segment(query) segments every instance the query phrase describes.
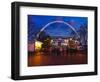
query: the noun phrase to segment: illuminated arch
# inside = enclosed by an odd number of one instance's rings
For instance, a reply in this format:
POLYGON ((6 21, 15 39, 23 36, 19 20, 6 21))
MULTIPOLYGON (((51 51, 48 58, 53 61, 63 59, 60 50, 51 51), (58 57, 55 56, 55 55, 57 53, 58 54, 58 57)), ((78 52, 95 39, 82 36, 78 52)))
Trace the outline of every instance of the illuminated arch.
POLYGON ((62 23, 68 26, 77 34, 78 38, 80 38, 79 34, 77 32, 74 28, 74 27, 69 24, 69 23, 62 21, 53 21, 48 23, 37 33, 36 37, 38 38, 42 31, 43 31, 50 25, 56 23, 62 23))

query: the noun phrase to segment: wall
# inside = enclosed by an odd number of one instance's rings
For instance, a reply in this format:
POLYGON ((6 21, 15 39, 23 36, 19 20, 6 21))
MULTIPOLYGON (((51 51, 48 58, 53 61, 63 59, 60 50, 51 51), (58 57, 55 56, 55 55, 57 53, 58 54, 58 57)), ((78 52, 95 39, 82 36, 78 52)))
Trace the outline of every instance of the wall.
MULTIPOLYGON (((11 67, 10 69, 11 63, 10 65, 11 61, 11 35, 10 37, 11 33, 11 2, 15 1, 13 0, 1 0, 0 5, 0 82, 12 82, 14 81, 10 79, 10 71, 11 67)), ((99 9, 98 10, 100 9, 100 0, 20 0, 21 1, 35 2, 48 3, 52 3, 65 4, 80 5, 98 6, 99 9)), ((86 82, 86 81, 90 82, 92 81, 99 82, 100 75, 96 76, 91 76, 75 77, 59 78, 47 79, 31 80, 26 80, 26 82, 30 82, 34 81, 35 82, 41 82, 39 81, 50 82, 54 81, 57 82, 55 81, 59 82, 61 81, 62 82, 67 82, 65 81, 71 82, 75 81, 76 82, 86 82)), ((98 55, 99 55, 98 58, 99 60, 100 56, 99 53, 98 55)), ((99 32, 100 30, 100 28, 98 28, 99 32)), ((99 42, 99 48, 100 48, 100 44, 99 42)), ((99 39, 98 43, 99 41, 100 42, 100 38, 99 39)), ((97 17, 100 18, 100 16, 97 17)), ((100 20, 100 19, 98 20, 99 22, 100 20)), ((100 62, 100 60, 97 61, 100 62)), ((100 31, 99 33, 100 36, 100 31)), ((99 67, 100 69, 100 64, 99 67)), ((19 1, 17 0, 15 0, 17 1, 19 1)), ((21 80, 20 82, 22 82, 21 80)), ((100 11, 99 12, 100 14, 100 11)), ((100 51, 99 52, 100 54, 100 51)), ((99 72, 100 74, 100 71, 99 72)))

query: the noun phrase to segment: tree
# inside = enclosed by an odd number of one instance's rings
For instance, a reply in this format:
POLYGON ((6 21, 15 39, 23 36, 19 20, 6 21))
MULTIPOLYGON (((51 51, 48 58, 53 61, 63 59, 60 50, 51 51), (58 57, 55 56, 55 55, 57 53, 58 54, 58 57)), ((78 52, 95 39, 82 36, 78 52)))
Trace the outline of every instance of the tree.
POLYGON ((49 48, 51 45, 51 37, 44 31, 42 32, 41 33, 38 39, 40 41, 43 43, 42 46, 44 48, 49 48))
POLYGON ((82 44, 83 45, 87 45, 87 25, 85 24, 86 25, 81 25, 79 31, 78 32, 80 36, 80 40, 82 44))

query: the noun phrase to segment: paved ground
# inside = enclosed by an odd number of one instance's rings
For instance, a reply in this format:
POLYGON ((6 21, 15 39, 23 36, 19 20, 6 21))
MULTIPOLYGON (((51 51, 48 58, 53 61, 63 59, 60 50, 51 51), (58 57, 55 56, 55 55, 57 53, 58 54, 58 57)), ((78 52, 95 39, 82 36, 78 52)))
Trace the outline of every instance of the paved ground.
POLYGON ((60 54, 56 53, 48 53, 50 52, 45 53, 41 52, 36 52, 38 53, 32 53, 28 55, 28 66, 41 66, 56 65, 65 65, 80 64, 87 64, 87 54, 83 52, 69 53, 58 53, 60 54))

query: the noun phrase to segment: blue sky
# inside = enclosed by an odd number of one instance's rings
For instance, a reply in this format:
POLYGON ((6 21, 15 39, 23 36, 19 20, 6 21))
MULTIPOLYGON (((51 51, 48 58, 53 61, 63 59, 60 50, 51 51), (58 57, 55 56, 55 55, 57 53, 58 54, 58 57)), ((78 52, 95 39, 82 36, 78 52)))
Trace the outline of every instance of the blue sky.
MULTIPOLYGON (((28 38, 31 39, 33 38, 31 37, 34 37, 39 31, 41 29, 47 24, 53 21, 62 21, 66 22, 72 26, 73 26, 74 30, 75 28, 77 32, 80 28, 80 26, 82 26, 83 24, 83 26, 88 24, 88 18, 86 17, 76 17, 62 16, 53 16, 39 15, 28 15, 28 32, 29 30, 28 34, 28 38)), ((66 36, 70 34, 70 31, 72 31, 72 29, 70 29, 67 25, 59 23, 55 23, 50 25, 44 30, 44 31, 50 35, 53 36, 66 36)))

